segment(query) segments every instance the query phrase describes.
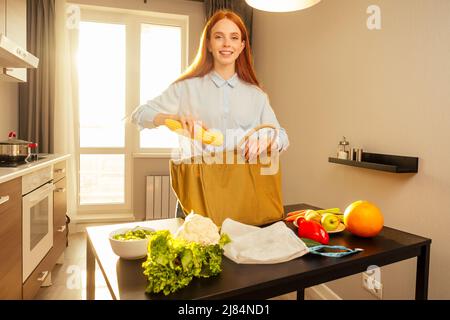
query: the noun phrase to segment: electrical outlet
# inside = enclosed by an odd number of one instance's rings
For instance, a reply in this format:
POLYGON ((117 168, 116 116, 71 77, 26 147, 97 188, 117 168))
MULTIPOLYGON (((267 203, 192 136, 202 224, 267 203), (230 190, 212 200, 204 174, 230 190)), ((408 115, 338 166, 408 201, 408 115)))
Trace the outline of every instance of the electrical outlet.
POLYGON ((363 274, 362 272, 362 284, 364 288, 377 298, 377 299, 382 300, 382 291, 383 287, 382 283, 376 280, 374 276, 375 275, 370 275, 364 272, 363 274))

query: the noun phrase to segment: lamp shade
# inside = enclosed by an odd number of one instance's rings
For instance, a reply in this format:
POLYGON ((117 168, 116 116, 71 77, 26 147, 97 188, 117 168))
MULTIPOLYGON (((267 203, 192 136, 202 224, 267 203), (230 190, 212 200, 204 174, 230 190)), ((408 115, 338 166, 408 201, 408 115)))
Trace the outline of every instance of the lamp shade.
POLYGON ((273 12, 288 12, 300 10, 308 8, 320 2, 322 0, 246 0, 246 3, 252 7, 259 10, 273 12))

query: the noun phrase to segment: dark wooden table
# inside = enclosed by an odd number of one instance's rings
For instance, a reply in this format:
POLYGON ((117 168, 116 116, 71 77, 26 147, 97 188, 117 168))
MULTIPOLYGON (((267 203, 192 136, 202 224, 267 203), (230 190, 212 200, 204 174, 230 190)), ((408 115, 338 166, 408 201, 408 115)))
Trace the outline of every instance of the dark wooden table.
MULTIPOLYGON (((174 232, 182 223, 181 218, 167 219, 87 228, 87 299, 95 299, 95 262, 99 265, 113 299, 187 299, 266 299, 297 290, 297 299, 302 300, 304 296, 304 289, 316 285, 366 271, 369 266, 375 265, 379 267, 411 258, 417 257, 416 284, 415 298, 419 300, 427 299, 428 291, 429 265, 431 240, 426 238, 391 228, 385 226, 378 236, 369 239, 353 236, 347 230, 330 236, 330 245, 343 245, 349 248, 364 248, 363 252, 341 258, 331 258, 309 254, 288 262, 269 265, 249 265, 237 264, 224 257, 222 273, 216 277, 204 279, 195 279, 185 288, 171 295, 155 294, 150 295, 145 293, 147 280, 143 273, 141 265, 145 259, 130 261, 121 259, 113 253, 108 240, 108 234, 117 227, 143 225, 159 229, 168 229, 174 232)), ((285 212, 308 208, 319 209, 313 206, 305 204, 285 206, 285 212)))

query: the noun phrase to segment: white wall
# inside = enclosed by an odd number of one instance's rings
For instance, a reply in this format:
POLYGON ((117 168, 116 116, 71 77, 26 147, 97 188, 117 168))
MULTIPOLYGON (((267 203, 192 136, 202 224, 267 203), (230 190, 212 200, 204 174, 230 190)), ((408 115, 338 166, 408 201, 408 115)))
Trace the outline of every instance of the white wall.
MULTIPOLYGON (((449 245, 450 201, 450 50, 450 0, 343 0, 335 1, 326 0, 307 10, 291 13, 266 13, 254 11, 254 48, 257 73, 270 96, 272 105, 280 122, 287 130, 292 145, 282 160, 284 172, 283 189, 286 204, 305 202, 322 207, 345 207, 354 200, 361 199, 371 200, 383 210, 386 225, 413 233, 432 238, 429 297, 433 299, 450 299, 450 275, 444 271, 450 263, 449 245), (345 135, 353 146, 372 152, 415 156, 419 157, 419 174, 395 174, 328 163, 327 158, 334 155, 339 141, 345 135), (368 5, 380 5, 382 17, 382 30, 370 32, 366 26, 368 5)), ((382 279, 385 299, 410 299, 414 297, 415 259, 382 268, 382 279)), ((372 298, 361 287, 361 276, 357 275, 329 283, 330 288, 344 299, 372 298)))
POLYGON ((8 136, 9 131, 15 131, 18 133, 18 83, 2 82, 0 80, 0 140, 5 140, 8 136))

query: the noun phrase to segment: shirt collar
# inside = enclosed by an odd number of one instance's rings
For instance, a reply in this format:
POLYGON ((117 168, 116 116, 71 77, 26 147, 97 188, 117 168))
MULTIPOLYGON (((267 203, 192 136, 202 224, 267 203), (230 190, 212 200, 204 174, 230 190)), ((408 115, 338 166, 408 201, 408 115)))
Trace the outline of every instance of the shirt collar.
POLYGON ((217 87, 221 87, 225 84, 227 84, 231 87, 234 88, 236 85, 238 80, 238 76, 236 72, 230 79, 226 80, 223 79, 216 71, 212 71, 210 75, 211 78, 214 83, 217 87))

